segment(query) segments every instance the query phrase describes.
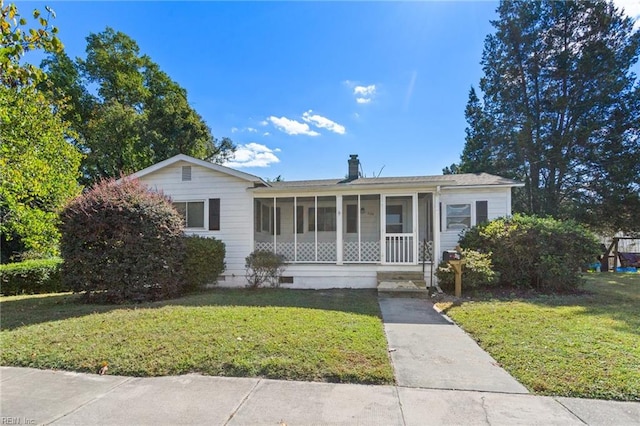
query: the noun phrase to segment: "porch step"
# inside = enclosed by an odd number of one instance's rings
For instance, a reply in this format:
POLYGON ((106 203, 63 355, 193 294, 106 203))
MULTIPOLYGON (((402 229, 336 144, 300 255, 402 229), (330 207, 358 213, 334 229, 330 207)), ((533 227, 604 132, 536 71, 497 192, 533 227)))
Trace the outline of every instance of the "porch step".
POLYGON ((413 294, 420 293, 427 293, 426 283, 421 272, 379 272, 377 275, 377 287, 378 293, 409 293, 413 294))
POLYGON ((394 271, 390 272, 377 272, 377 282, 386 281, 393 281, 397 280, 404 281, 424 281, 424 276, 422 272, 404 271, 394 271))

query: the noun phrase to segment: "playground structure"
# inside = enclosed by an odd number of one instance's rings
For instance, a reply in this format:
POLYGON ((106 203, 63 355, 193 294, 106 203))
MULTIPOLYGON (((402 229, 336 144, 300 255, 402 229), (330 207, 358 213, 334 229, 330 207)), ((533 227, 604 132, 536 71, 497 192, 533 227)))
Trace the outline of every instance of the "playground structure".
POLYGON ((610 271, 615 272, 619 272, 619 264, 622 269, 640 268, 640 238, 628 236, 615 236, 612 240, 608 247, 603 243, 604 254, 600 257, 601 271, 603 272, 610 271))

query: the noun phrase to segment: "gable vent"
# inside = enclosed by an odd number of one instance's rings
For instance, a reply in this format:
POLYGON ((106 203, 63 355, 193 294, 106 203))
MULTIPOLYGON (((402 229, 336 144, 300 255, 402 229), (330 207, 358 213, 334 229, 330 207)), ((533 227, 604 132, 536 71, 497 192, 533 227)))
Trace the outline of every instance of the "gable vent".
POLYGON ((192 179, 192 171, 191 166, 182 166, 182 181, 191 181, 192 179))

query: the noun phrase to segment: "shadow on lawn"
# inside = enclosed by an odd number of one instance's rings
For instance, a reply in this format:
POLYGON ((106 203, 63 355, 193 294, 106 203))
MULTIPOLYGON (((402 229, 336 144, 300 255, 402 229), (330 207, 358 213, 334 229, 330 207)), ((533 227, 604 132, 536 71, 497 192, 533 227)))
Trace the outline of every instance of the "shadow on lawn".
POLYGON ((108 312, 121 309, 154 309, 169 306, 199 307, 224 306, 289 307, 339 311, 381 317, 375 289, 357 290, 334 289, 324 290, 261 289, 257 290, 217 288, 187 295, 180 298, 158 302, 135 304, 111 305, 85 304, 81 303, 77 294, 36 295, 15 300, 0 300, 0 330, 11 330, 19 327, 108 312))

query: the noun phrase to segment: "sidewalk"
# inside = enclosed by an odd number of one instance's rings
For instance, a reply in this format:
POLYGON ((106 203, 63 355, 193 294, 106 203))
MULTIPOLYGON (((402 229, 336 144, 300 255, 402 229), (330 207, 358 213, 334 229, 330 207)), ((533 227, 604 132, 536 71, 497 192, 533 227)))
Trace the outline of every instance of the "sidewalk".
POLYGON ((425 388, 459 390, 469 390, 508 393, 528 393, 527 389, 506 372, 491 356, 478 346, 476 342, 461 329, 446 317, 437 312, 430 301, 424 299, 387 297, 379 299, 386 334, 397 384, 401 386, 425 388))
POLYGON ((140 378, 109 376, 9 367, 0 367, 0 424, 116 425, 410 425, 593 425, 640 426, 640 403, 534 396, 505 371, 460 328, 435 311, 431 303, 425 299, 381 298, 380 305, 398 386, 380 386, 284 381, 253 378, 232 378, 203 376, 194 374, 174 377, 140 378))
POLYGON ((376 386, 282 381, 247 378, 227 378, 193 375, 153 378, 132 378, 6 367, 0 367, 0 420, 2 424, 108 425, 161 425, 196 424, 219 425, 358 425, 517 425, 640 425, 640 403, 603 401, 545 397, 519 394, 424 389, 395 386, 376 386))

